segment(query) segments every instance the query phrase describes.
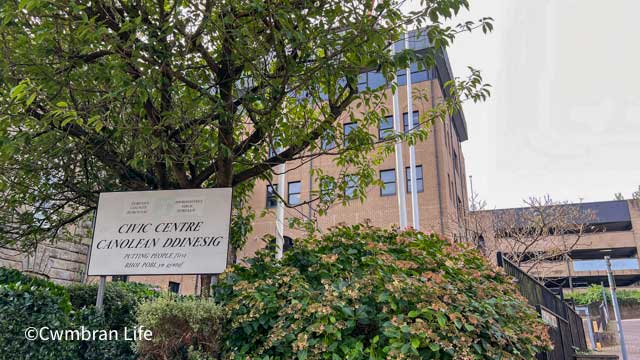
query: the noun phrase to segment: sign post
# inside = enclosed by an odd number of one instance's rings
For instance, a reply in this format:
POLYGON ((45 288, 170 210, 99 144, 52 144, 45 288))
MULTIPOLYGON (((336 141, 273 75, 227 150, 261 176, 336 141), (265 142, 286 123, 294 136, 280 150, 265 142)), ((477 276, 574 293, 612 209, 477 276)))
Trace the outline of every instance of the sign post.
POLYGON ((155 275, 220 274, 226 269, 231 215, 232 188, 101 193, 97 210, 88 268, 88 276, 101 276, 96 303, 97 310, 102 308, 106 275, 155 275))
POLYGON ((106 284, 106 276, 100 276, 97 294, 96 303, 96 311, 100 314, 103 310, 103 302, 106 284))

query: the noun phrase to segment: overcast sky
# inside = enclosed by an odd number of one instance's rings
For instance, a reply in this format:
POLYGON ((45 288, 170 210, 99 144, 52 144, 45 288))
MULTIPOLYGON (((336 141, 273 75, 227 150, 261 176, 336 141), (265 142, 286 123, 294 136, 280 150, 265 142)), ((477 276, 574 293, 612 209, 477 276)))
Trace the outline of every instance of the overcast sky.
POLYGON ((550 0, 471 0, 471 10, 459 16, 459 20, 475 20, 486 15, 495 18, 495 31, 487 36, 480 32, 460 35, 448 52, 455 76, 464 76, 468 65, 480 69, 486 81, 493 86, 491 99, 484 103, 464 105, 468 127, 469 140, 463 144, 467 173, 473 176, 473 189, 488 202, 490 208, 520 206, 524 198, 549 194, 554 200, 583 201, 611 200, 617 191, 628 197, 640 184, 640 46, 638 20, 640 1, 550 0))

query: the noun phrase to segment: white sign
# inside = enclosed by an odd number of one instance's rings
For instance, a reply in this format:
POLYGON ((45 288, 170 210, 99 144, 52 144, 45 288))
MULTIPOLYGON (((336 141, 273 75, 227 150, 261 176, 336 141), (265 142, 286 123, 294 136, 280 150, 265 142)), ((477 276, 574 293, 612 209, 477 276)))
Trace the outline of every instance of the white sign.
POLYGON ((181 274, 214 274, 221 273, 226 269, 230 221, 232 188, 128 192, 100 193, 89 264, 88 275, 158 275, 181 274))

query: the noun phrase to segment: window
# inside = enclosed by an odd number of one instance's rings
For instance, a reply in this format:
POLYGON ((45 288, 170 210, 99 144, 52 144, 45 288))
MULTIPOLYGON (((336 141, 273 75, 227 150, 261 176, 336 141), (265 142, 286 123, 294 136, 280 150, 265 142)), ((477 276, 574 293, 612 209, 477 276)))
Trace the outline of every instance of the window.
POLYGON ((393 116, 385 116, 383 120, 380 122, 379 127, 379 139, 382 140, 389 136, 393 134, 393 116))
POLYGON ((347 175, 345 178, 347 185, 345 189, 345 196, 349 198, 353 198, 355 194, 355 192, 358 186, 358 176, 356 175, 347 175))
POLYGON ((180 289, 180 283, 176 282, 169 281, 169 285, 168 287, 170 292, 178 294, 180 289))
POLYGON ((346 123, 343 125, 344 133, 344 145, 347 146, 348 146, 348 138, 350 133, 357 128, 357 123, 353 122, 351 123, 346 123))
POLYGON ((287 200, 290 205, 296 205, 301 203, 301 183, 300 181, 297 181, 293 182, 289 182, 288 185, 288 198, 287 200))
POLYGON ((368 73, 367 85, 371 90, 375 90, 386 86, 387 82, 383 75, 384 74, 382 74, 378 72, 372 71, 368 73))
POLYGON ((367 74, 366 72, 364 73, 360 73, 358 76, 358 84, 357 86, 358 92, 361 92, 366 90, 368 86, 367 85, 367 74))
POLYGON ((456 152, 454 149, 453 154, 453 163, 454 173, 458 172, 458 164, 459 166, 458 157, 456 152))
MULTIPOLYGON (((416 174, 417 182, 416 181, 418 193, 419 192, 423 192, 424 190, 423 177, 422 165, 416 165, 416 174)), ((410 167, 406 167, 406 172, 407 192, 411 194, 411 171, 410 167)))
POLYGON ((335 198, 335 181, 334 183, 331 179, 325 178, 320 181, 320 197, 321 201, 326 202, 332 202, 335 198))
POLYGON ((322 150, 330 150, 336 147, 335 138, 335 133, 331 130, 330 129, 326 131, 325 132, 321 138, 321 146, 322 150))
POLYGON ((123 282, 127 282, 128 280, 128 276, 126 275, 115 275, 117 276, 112 276, 112 281, 115 282, 119 282, 117 281, 123 282))
MULTIPOLYGON (((576 271, 606 271, 606 261, 597 259, 598 260, 573 260, 573 269, 576 271)), ((636 258, 619 258, 617 259, 611 259, 611 266, 612 270, 639 270, 638 262, 636 258)))
POLYGON ((277 200, 276 192, 278 191, 277 186, 277 184, 273 185, 267 185, 266 200, 266 208, 273 208, 277 206, 277 200))
MULTIPOLYGON (((419 112, 417 111, 413 111, 413 125, 412 123, 413 128, 418 129, 419 129, 420 125, 419 116, 419 112)), ((409 132, 410 128, 409 129, 408 113, 406 112, 404 113, 403 114, 403 128, 405 133, 409 132)))
MULTIPOLYGON (((424 69, 424 66, 420 66, 416 63, 411 63, 410 67, 411 69, 411 80, 413 85, 420 82, 426 81, 431 79, 431 72, 424 69), (421 68, 419 71, 419 66, 421 68)), ((406 69, 402 69, 397 72, 397 81, 399 86, 406 85, 407 81, 406 74, 406 69)))
POLYGON ((283 238, 283 252, 286 252, 292 248, 293 248, 293 241, 291 237, 285 236, 283 238))
POLYGON ((392 170, 380 170, 380 178, 383 184, 380 190, 380 196, 388 196, 396 194, 396 181, 395 170, 391 169, 392 170))

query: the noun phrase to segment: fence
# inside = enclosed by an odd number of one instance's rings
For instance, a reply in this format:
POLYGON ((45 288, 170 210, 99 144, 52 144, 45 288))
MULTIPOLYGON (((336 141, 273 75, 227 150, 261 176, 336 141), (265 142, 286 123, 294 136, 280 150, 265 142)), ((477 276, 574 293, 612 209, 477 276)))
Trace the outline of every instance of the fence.
POLYGON ((528 300, 529 304, 535 307, 544 321, 549 327, 549 334, 554 346, 553 350, 542 354, 538 354, 537 359, 542 360, 574 360, 575 349, 587 350, 587 346, 582 319, 575 310, 540 282, 529 275, 513 263, 498 253, 498 265, 502 267, 506 273, 515 278, 520 292, 528 300))

